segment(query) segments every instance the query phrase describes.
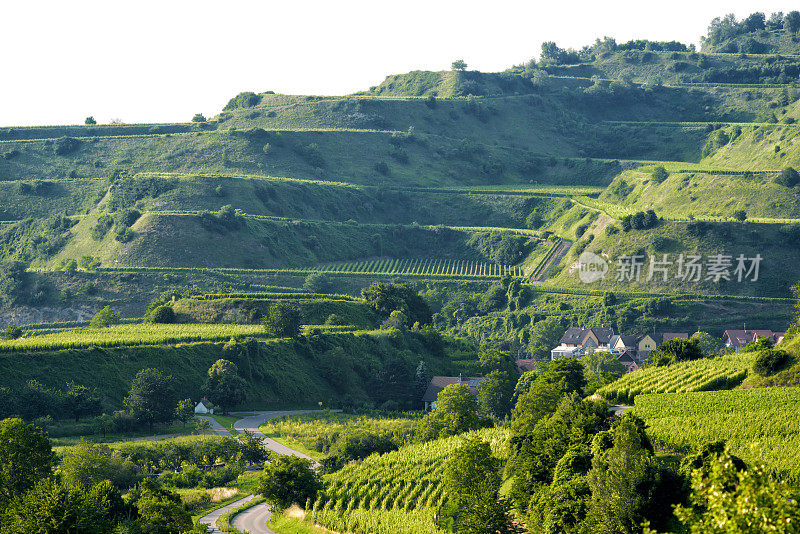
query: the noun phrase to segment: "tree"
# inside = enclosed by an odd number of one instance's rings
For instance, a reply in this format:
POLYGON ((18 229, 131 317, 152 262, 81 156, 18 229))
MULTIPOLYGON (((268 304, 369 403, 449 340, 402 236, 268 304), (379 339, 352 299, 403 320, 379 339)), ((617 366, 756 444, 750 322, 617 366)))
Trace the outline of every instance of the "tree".
POLYGON ((264 440, 248 430, 242 430, 238 437, 241 444, 239 450, 244 461, 252 465, 262 463, 266 461, 270 458, 270 454, 264 445, 264 440))
POLYGON ((113 479, 114 462, 112 462, 113 451, 106 445, 87 442, 83 440, 76 445, 67 449, 61 461, 61 472, 63 480, 68 484, 85 491, 104 480, 113 479))
POLYGON ((315 271, 306 276, 303 286, 304 290, 309 292, 318 294, 329 293, 333 290, 334 282, 328 274, 315 271))
POLYGON ((395 310, 401 310, 408 318, 410 325, 418 321, 421 325, 430 323, 431 317, 431 312, 427 302, 414 291, 409 285, 380 282, 376 282, 366 288, 362 289, 361 293, 367 304, 382 316, 386 318, 395 310))
POLYGON ((592 495, 589 516, 593 526, 593 531, 602 534, 632 534, 640 531, 646 509, 650 503, 657 480, 657 469, 654 461, 652 447, 644 432, 644 422, 627 413, 611 430, 598 433, 592 443, 592 468, 589 472, 588 480, 592 495))
POLYGON ((414 396, 413 401, 415 405, 420 406, 422 402, 422 399, 431 381, 431 378, 427 371, 427 367, 424 361, 420 360, 415 372, 414 382, 413 386, 414 396))
POLYGON ((194 403, 189 398, 178 401, 175 412, 176 419, 182 422, 184 427, 186 426, 187 422, 194 418, 195 413, 194 410, 194 403))
POLYGON ((262 322, 267 332, 271 335, 277 337, 296 337, 300 334, 301 319, 301 315, 298 309, 291 305, 283 302, 276 302, 271 305, 266 316, 262 322))
POLYGON ((211 367, 208 371, 208 377, 203 387, 203 394, 215 405, 220 407, 224 413, 230 408, 237 405, 243 401, 245 397, 245 389, 248 385, 238 373, 238 368, 233 362, 223 359, 218 359, 211 367))
POLYGON ((405 313, 400 310, 396 310, 391 312, 388 318, 384 321, 383 326, 387 328, 394 329, 403 330, 407 328, 409 320, 405 313))
POLYGON ((691 475, 692 492, 689 504, 676 506, 675 514, 690 533, 749 534, 783 533, 797 532, 800 521, 800 501, 796 492, 784 482, 770 476, 762 466, 755 466, 745 470, 726 447, 720 454, 712 456, 704 467, 695 469, 691 475))
POLYGON ((510 414, 512 407, 512 401, 519 376, 515 371, 510 371, 507 369, 497 369, 487 374, 478 387, 478 402, 482 412, 497 419, 501 419, 510 414))
POLYGON ((158 324, 170 324, 175 323, 177 318, 173 308, 168 305, 161 305, 148 312, 145 316, 145 321, 148 322, 158 324))
POLYGON ((264 497, 268 505, 277 511, 287 508, 294 503, 304 504, 309 499, 313 501, 322 487, 320 476, 311 468, 311 461, 303 458, 281 455, 265 467, 257 485, 256 493, 264 497))
POLYGON ((93 116, 88 116, 87 118, 86 116, 85 123, 87 125, 93 125, 97 124, 97 123, 93 116))
POLYGON ((140 486, 141 494, 136 504, 140 516, 137 522, 143 534, 180 534, 193 528, 192 517, 183 505, 180 497, 177 493, 158 487, 156 483, 149 479, 144 479, 140 486))
POLYGON ((151 431, 154 423, 165 423, 173 420, 176 401, 172 376, 163 374, 159 369, 147 368, 138 372, 131 385, 130 393, 124 400, 124 404, 135 418, 142 423, 146 423, 151 431))
POLYGON ((800 12, 796 11, 791 11, 787 13, 784 19, 784 28, 789 32, 793 34, 797 33, 800 29, 800 12))
POLYGON ((43 478, 31 491, 20 495, 12 502, 3 518, 3 523, 0 532, 4 534, 28 534, 32 533, 53 534, 67 533, 104 534, 110 532, 113 501, 105 491, 108 486, 87 492, 81 489, 60 484, 50 478, 43 478))
POLYGON ((203 114, 201 113, 196 113, 192 118, 192 122, 199 123, 205 123, 207 120, 203 114))
POLYGON ((671 339, 659 345, 657 349, 650 354, 648 364, 655 366, 659 366, 668 365, 679 362, 699 359, 704 356, 699 344, 699 340, 694 338, 690 340, 678 339, 671 339))
POLYGON ((750 33, 761 31, 765 29, 766 17, 763 12, 756 12, 751 14, 746 18, 742 21, 742 25, 745 32, 750 33))
POLYGON ((740 222, 744 222, 747 218, 747 215, 745 210, 739 210, 733 211, 733 218, 740 222))
POLYGON ((444 477, 444 490, 448 500, 451 515, 455 521, 455 532, 474 534, 509 534, 518 532, 508 511, 508 506, 505 500, 499 497, 498 492, 500 486, 499 461, 493 457, 489 443, 476 438, 469 438, 453 452, 447 464, 444 477))
POLYGON ((416 440, 420 442, 451 436, 480 428, 483 422, 477 414, 478 406, 476 399, 471 395, 469 386, 457 384, 452 384, 445 387, 438 395, 434 409, 423 417, 416 430, 416 440))
POLYGON ((13 418, 0 421, 0 511, 2 511, 15 496, 20 496, 32 488, 41 479, 48 477, 51 474, 56 455, 52 452, 50 441, 45 432, 34 426, 27 424, 21 419, 13 418))
POLYGON ((669 176, 669 174, 666 170, 664 166, 658 164, 653 170, 651 176, 655 183, 660 184, 666 180, 669 176))
POLYGON ((800 174, 792 167, 787 167, 781 170, 781 171, 775 179, 775 183, 783 186, 789 188, 794 187, 800 183, 800 174))
POLYGON ((467 66, 466 62, 462 59, 460 59, 453 61, 451 65, 451 69, 454 71, 462 72, 466 70, 467 66))
POLYGON ((761 351, 754 362, 753 369, 756 374, 763 377, 771 376, 786 366, 788 362, 792 361, 790 354, 783 350, 770 348, 761 351))
POLYGON ((78 265, 82 270, 87 271, 95 271, 102 263, 89 255, 83 255, 78 261, 78 265))
POLYGON ((74 419, 77 423, 81 416, 97 414, 101 409, 101 397, 94 391, 88 387, 69 382, 67 391, 64 396, 64 408, 74 419))
POLYGON ((23 334, 23 330, 18 326, 14 324, 10 324, 6 329, 3 335, 3 340, 12 340, 20 338, 23 334))
POLYGON ((117 324, 120 322, 120 317, 118 313, 114 311, 108 306, 99 311, 92 319, 90 323, 90 328, 102 328, 117 324))
POLYGON ((724 342, 719 338, 711 335, 706 332, 698 332, 692 335, 692 340, 697 340, 696 343, 705 357, 713 357, 718 355, 725 347, 724 342))

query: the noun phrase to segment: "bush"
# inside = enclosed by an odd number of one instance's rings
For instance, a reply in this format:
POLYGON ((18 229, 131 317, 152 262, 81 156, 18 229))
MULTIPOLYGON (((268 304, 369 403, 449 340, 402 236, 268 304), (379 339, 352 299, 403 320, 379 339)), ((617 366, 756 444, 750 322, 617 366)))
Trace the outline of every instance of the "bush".
POLYGON ((95 225, 90 228, 90 236, 93 240, 98 241, 102 240, 108 231, 110 230, 114 223, 113 218, 109 215, 105 214, 100 217, 95 225))
POLYGON ((75 151, 80 147, 81 143, 79 139, 68 137, 61 137, 55 141, 55 153, 62 156, 67 155, 75 151))
POLYGON ((740 222, 744 222, 747 218, 747 214, 746 214, 745 210, 735 210, 733 214, 734 219, 735 219, 740 222))
POLYGON ((655 167, 652 173, 652 179, 655 183, 660 184, 666 180, 669 176, 669 174, 663 166, 660 165, 655 167))
POLYGON ((107 306, 98 312, 93 318, 90 323, 90 328, 101 328, 120 323, 120 315, 107 306))
POLYGON ((130 227, 141 217, 141 213, 137 210, 132 208, 127 208, 116 214, 115 219, 115 225, 119 228, 130 227))
POLYGON ((176 314, 171 306, 161 305, 154 309, 145 316, 145 320, 148 322, 162 324, 173 324, 176 320, 176 314))
POLYGON ((311 293, 319 294, 330 293, 333 289, 334 283, 330 276, 325 273, 319 272, 312 272, 306 277, 303 285, 303 289, 311 293))
POLYGON ((756 374, 763 377, 771 376, 780 370, 790 361, 791 357, 786 351, 779 349, 766 349, 759 354, 754 363, 753 369, 756 374))
POLYGON ((790 167, 785 167, 779 174, 775 179, 775 183, 781 185, 785 187, 794 187, 800 183, 800 174, 794 168, 790 167))
POLYGON ((388 164, 384 161, 379 161, 375 166, 375 170, 379 173, 383 175, 388 175, 389 173, 389 168, 388 164))
POLYGON ((192 121, 192 122, 199 123, 205 123, 207 120, 202 113, 198 113, 193 116, 192 121))
POLYGON ((116 232, 115 236, 115 240, 122 243, 127 243, 133 240, 136 236, 136 234, 131 228, 125 227, 116 232))

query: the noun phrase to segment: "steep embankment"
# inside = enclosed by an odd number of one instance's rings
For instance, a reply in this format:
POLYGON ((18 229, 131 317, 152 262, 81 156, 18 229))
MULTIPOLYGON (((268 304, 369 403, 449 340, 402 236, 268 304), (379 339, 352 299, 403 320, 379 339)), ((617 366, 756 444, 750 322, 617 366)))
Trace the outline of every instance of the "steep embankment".
POLYGON ((153 367, 173 376, 179 398, 197 398, 210 366, 220 357, 233 361, 247 382, 247 397, 242 407, 275 407, 316 405, 318 401, 338 402, 345 398, 371 400, 380 403, 404 394, 413 380, 413 371, 420 360, 425 361, 430 374, 448 374, 460 371, 451 364, 448 354, 454 346, 435 335, 384 331, 364 334, 320 334, 293 340, 229 343, 198 343, 173 346, 152 346, 106 349, 65 350, 52 352, 6 353, 0 355, 0 386, 12 391, 31 380, 36 380, 46 387, 62 390, 69 381, 97 389, 114 406, 120 405, 130 386, 130 382, 139 370, 153 367))

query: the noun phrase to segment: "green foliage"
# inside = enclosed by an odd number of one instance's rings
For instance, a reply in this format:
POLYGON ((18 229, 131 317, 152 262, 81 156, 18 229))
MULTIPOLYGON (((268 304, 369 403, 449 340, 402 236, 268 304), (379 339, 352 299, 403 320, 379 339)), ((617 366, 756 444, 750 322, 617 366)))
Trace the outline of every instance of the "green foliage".
POLYGON ((17 339, 21 337, 23 333, 22 329, 18 325, 10 324, 4 332, 3 337, 4 340, 12 340, 17 339))
POLYGON ((478 402, 482 413, 489 415, 495 418, 500 419, 510 415, 513 405, 512 403, 516 386, 519 376, 516 370, 502 369, 495 369, 484 376, 484 377, 478 388, 478 402))
POLYGON ((203 114, 201 113, 196 113, 192 118, 192 122, 197 123, 205 123, 207 120, 203 114))
POLYGON ((144 479, 140 486, 140 495, 136 503, 139 514, 137 522, 142 534, 179 534, 192 530, 193 526, 191 515, 187 512, 178 494, 163 488, 158 487, 152 480, 144 479))
POLYGON ((0 514, 6 508, 13 499, 18 498, 34 487, 39 480, 47 478, 51 473, 55 459, 47 434, 35 426, 27 424, 20 419, 5 419, 0 422, 0 514))
POLYGON ((147 425, 152 430, 153 424, 172 421, 174 416, 174 410, 177 400, 174 388, 174 381, 172 377, 164 374, 158 369, 148 368, 138 372, 131 384, 130 393, 124 400, 124 404, 135 419, 147 425))
POLYGON ((19 494, 6 511, 0 531, 4 534, 25 534, 33 532, 59 533, 64 532, 77 532, 89 534, 105 534, 111 532, 113 506, 121 501, 121 496, 106 485, 99 485, 87 492, 77 488, 61 484, 50 478, 42 478, 29 493, 19 494))
POLYGON ((239 404, 244 400, 246 383, 239 375, 238 367, 233 362, 223 359, 218 359, 211 367, 208 372, 208 378, 203 387, 203 393, 215 406, 219 406, 224 414, 228 408, 229 409, 239 404))
POLYGON ((194 402, 188 398, 178 401, 175 411, 175 418, 186 426, 186 423, 193 419, 195 415, 194 408, 194 402))
POLYGON ((380 282, 376 282, 361 291, 362 296, 368 305, 381 315, 387 318, 394 310, 400 310, 407 316, 410 323, 418 322, 422 324, 429 324, 431 319, 431 313, 427 302, 416 293, 409 285, 380 282))
POLYGON ((299 335, 301 323, 301 316, 299 311, 293 306, 284 302, 276 302, 271 305, 267 314, 262 321, 265 329, 268 334, 276 337, 295 337, 299 335))
POLYGON ((305 279, 303 285, 303 289, 311 293, 319 294, 330 293, 334 288, 334 282, 328 274, 320 272, 311 272, 305 279))
POLYGON ((309 460, 293 456, 279 456, 265 467, 260 479, 256 492, 265 498, 266 502, 275 509, 286 509, 294 503, 305 503, 309 500, 316 500, 317 492, 323 488, 319 475, 313 469, 309 460))
POLYGON ((77 423, 82 416, 97 414, 101 411, 101 397, 96 392, 85 386, 79 385, 69 381, 63 400, 63 406, 65 411, 74 418, 77 423))
POLYGON ((113 225, 114 221, 112 217, 107 214, 103 214, 105 215, 100 216, 96 224, 90 228, 90 235, 93 240, 98 241, 102 240, 113 225))
POLYGON ((783 186, 789 188, 797 186, 800 182, 800 174, 792 167, 784 167, 775 179, 775 183, 783 186))
POLYGON ((761 351, 756 358, 753 367, 753 371, 760 376, 767 377, 776 373, 789 364, 794 359, 786 351, 779 349, 768 348, 761 351))
POLYGON ((145 322, 149 322, 157 324, 171 324, 176 322, 177 318, 173 308, 167 304, 161 305, 151 310, 145 315, 144 320, 145 322))
POLYGON ((478 401, 471 395, 469 387, 463 385, 453 384, 444 388, 438 395, 435 408, 424 416, 418 425, 415 438, 418 443, 451 436, 480 428, 487 423, 477 415, 478 409, 478 401))
POLYGON ((81 144, 81 140, 74 138, 65 136, 60 138, 55 141, 55 154, 61 156, 65 156, 70 154, 76 151, 80 148, 81 144))
POLYGON ((656 184, 660 184, 666 180, 670 176, 663 165, 658 165, 653 169, 652 174, 652 179, 656 184))
POLYGON ((97 312, 90 322, 90 328, 96 329, 108 327, 120 323, 120 317, 118 312, 112 310, 110 306, 106 306, 106 307, 97 312))
POLYGON ((87 125, 93 125, 97 124, 96 121, 93 116, 87 116, 84 123, 87 125))
POLYGON ((456 71, 464 71, 467 69, 467 65, 465 61, 461 59, 459 59, 454 61, 451 65, 451 70, 456 71))
POLYGON ((658 346, 656 350, 649 354, 648 364, 654 366, 661 366, 670 365, 681 362, 696 360, 705 357, 698 341, 694 338, 689 340, 679 339, 671 339, 658 346))
POLYGON ((686 506, 677 506, 675 514, 687 530, 692 533, 721 532, 736 534, 740 533, 795 532, 800 521, 800 501, 796 491, 784 482, 771 478, 762 466, 757 465, 745 470, 740 469, 728 448, 711 458, 708 465, 694 470, 691 475, 692 501, 686 506))

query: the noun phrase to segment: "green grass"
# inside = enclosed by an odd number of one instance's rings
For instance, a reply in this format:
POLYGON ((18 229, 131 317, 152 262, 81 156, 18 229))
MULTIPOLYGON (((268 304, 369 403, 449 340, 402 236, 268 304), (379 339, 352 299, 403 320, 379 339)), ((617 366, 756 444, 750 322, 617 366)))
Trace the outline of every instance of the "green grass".
POLYGON ((202 341, 226 340, 236 336, 267 337, 262 325, 181 324, 171 325, 144 324, 119 325, 104 328, 76 330, 0 342, 0 352, 15 352, 72 349, 92 347, 118 347, 144 345, 173 344, 202 341))
POLYGON ((391 437, 400 443, 408 442, 420 415, 416 413, 389 415, 359 415, 331 412, 323 412, 282 417, 268 421, 259 429, 266 435, 288 446, 319 460, 330 452, 338 439, 350 433, 373 433, 391 437))
POLYGON ((230 415, 222 415, 214 414, 210 416, 219 423, 227 430, 234 435, 238 434, 238 431, 233 426, 236 421, 240 420, 244 416, 236 415, 238 416, 230 415))
POLYGON ((324 528, 306 522, 296 517, 292 517, 282 514, 274 514, 267 520, 267 526, 277 534, 328 534, 330 531, 324 528))
POLYGON ((797 416, 800 405, 800 388, 755 388, 742 390, 648 395, 637 396, 634 413, 646 421, 648 433, 657 445, 682 451, 690 450, 703 443, 724 440, 735 454, 749 463, 757 462, 765 464, 769 470, 795 483, 800 479, 800 420, 797 416))
MULTIPOLYGON (((393 534, 400 532, 411 534, 436 532, 434 517, 443 500, 442 474, 449 454, 463 442, 463 435, 418 445, 410 445, 388 454, 371 456, 360 462, 346 466, 342 470, 324 477, 325 492, 316 499, 306 518, 338 532, 366 531, 376 534, 393 534)), ((504 431, 495 429, 474 432, 476 436, 491 442, 494 454, 503 456, 507 437, 504 431)))
POLYGON ((614 382, 599 389, 598 394, 610 400, 630 403, 639 395, 650 393, 665 393, 674 392, 681 393, 722 389, 729 389, 741 383, 746 377, 755 359, 756 354, 743 352, 712 358, 679 363, 660 367, 645 367, 625 375, 614 382))

